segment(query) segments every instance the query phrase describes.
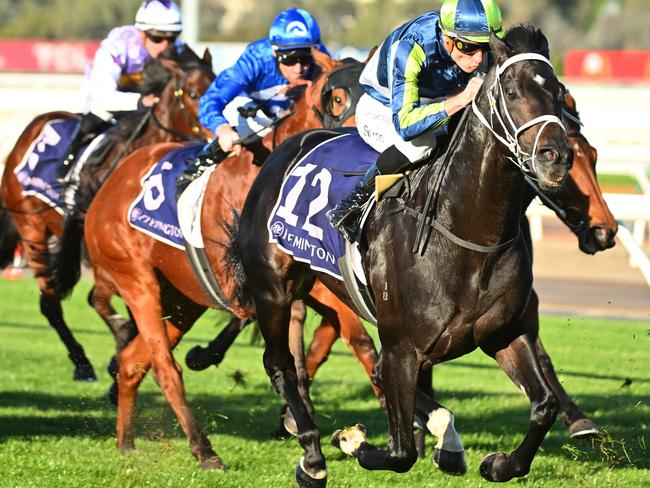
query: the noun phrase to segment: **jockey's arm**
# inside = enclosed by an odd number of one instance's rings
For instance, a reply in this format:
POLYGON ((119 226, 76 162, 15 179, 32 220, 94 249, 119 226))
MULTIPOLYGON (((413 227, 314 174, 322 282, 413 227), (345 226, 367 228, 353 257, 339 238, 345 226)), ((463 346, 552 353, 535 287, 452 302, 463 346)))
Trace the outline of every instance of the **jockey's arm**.
POLYGON ((245 92, 246 88, 252 83, 256 76, 259 65, 251 55, 246 50, 233 66, 222 71, 216 78, 205 93, 201 98, 199 104, 199 119, 202 125, 217 134, 217 128, 228 123, 223 114, 224 108, 235 98, 245 92))
POLYGON ((92 69, 88 80, 90 85, 91 95, 91 111, 100 116, 105 116, 105 112, 128 111, 137 109, 140 94, 136 93, 124 92, 119 91, 118 82, 122 73, 122 68, 118 61, 118 57, 113 55, 105 48, 102 45, 95 55, 92 69))
POLYGON ((393 51, 391 95, 391 105, 393 116, 393 122, 396 130, 403 139, 408 141, 428 130, 438 128, 447 122, 450 114, 446 113, 444 102, 436 102, 422 105, 420 100, 418 78, 425 65, 426 55, 423 49, 417 42, 402 40, 393 51))

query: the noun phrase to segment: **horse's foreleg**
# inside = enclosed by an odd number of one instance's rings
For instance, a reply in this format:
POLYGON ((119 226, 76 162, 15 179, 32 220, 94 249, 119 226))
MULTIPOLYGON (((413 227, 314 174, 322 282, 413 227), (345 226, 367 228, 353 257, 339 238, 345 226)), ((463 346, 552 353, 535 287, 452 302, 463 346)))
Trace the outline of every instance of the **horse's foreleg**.
POLYGON ((557 377, 551 360, 548 354, 545 350, 539 336, 539 316, 538 312, 539 302, 538 297, 533 290, 524 318, 525 322, 528 327, 535 346, 535 351, 546 380, 558 399, 559 405, 559 417, 569 429, 570 436, 573 438, 584 438, 602 434, 595 423, 584 414, 573 401, 565 390, 557 377))
POLYGON ((413 426, 418 365, 413 349, 405 343, 399 343, 388 347, 384 347, 380 353, 381 361, 381 378, 387 405, 389 425, 389 431, 388 450, 378 449, 368 443, 356 433, 351 436, 344 431, 337 433, 333 436, 333 443, 339 447, 345 452, 357 458, 360 465, 366 469, 374 470, 385 469, 397 472, 407 472, 417 460, 417 452, 414 439, 414 431, 413 426))
POLYGON ((233 316, 229 322, 213 341, 209 343, 206 348, 200 346, 196 346, 189 350, 185 357, 186 365, 193 370, 200 371, 205 369, 212 365, 218 366, 224 358, 226 353, 245 326, 250 322, 233 316))
POLYGON ((460 436, 455 430, 453 413, 434 400, 432 384, 432 368, 427 368, 420 371, 416 393, 416 413, 426 425, 427 430, 437 439, 432 460, 433 464, 444 473, 455 475, 462 475, 466 473, 467 467, 464 455, 464 450, 460 436))
POLYGON ((296 372, 294 360, 290 353, 289 346, 289 326, 292 314, 292 308, 289 304, 275 303, 261 296, 256 296, 255 300, 260 328, 266 343, 264 355, 264 363, 265 369, 277 393, 281 395, 288 405, 296 424, 298 440, 305 453, 296 470, 296 479, 299 487, 317 487, 326 485, 327 471, 325 459, 320 446, 320 434, 308 407, 300 394, 298 377, 296 372))
POLYGON ((556 419, 558 407, 556 398, 553 392, 546 382, 541 368, 538 362, 530 336, 526 333, 521 333, 505 347, 481 346, 486 353, 496 358, 498 364, 529 399, 531 406, 531 414, 529 427, 525 437, 517 449, 510 454, 501 452, 488 455, 481 463, 480 473, 486 480, 504 482, 516 477, 524 476, 529 472, 532 461, 542 441, 556 419))

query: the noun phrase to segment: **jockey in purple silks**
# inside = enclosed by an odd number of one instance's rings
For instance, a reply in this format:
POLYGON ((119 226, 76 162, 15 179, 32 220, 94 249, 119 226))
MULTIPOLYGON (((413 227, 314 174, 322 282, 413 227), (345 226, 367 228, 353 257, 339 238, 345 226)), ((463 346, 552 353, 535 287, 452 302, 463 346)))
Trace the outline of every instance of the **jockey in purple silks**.
POLYGON ((57 177, 61 180, 65 179, 75 160, 76 154, 82 146, 110 125, 113 113, 135 110, 139 108, 152 106, 159 100, 153 95, 141 95, 131 90, 141 78, 142 71, 146 62, 157 57, 172 44, 180 51, 184 48, 184 43, 177 39, 182 30, 182 14, 178 5, 170 0, 145 0, 136 13, 135 24, 113 28, 101 43, 92 63, 87 68, 84 83, 82 89, 84 97, 84 113, 77 130, 57 170, 57 177))

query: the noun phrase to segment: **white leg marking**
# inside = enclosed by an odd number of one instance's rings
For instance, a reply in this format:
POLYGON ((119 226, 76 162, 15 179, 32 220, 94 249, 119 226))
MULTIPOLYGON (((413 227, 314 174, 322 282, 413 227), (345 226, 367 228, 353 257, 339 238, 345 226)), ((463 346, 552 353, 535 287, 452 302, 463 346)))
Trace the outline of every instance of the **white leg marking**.
POLYGON ((430 433, 435 436, 438 440, 436 448, 452 452, 462 452, 464 451, 460 437, 454 427, 454 416, 450 411, 443 408, 439 408, 430 412, 427 427, 430 433))

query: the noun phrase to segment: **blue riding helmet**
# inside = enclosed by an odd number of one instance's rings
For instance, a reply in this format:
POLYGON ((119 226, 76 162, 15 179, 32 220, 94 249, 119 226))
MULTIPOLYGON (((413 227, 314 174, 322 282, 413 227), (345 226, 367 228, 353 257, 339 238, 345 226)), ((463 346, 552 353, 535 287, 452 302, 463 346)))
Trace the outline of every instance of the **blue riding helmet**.
POLYGON ((314 17, 308 12, 299 8, 292 7, 279 13, 272 22, 269 33, 269 37, 273 50, 291 50, 309 48, 320 43, 320 29, 314 17))

